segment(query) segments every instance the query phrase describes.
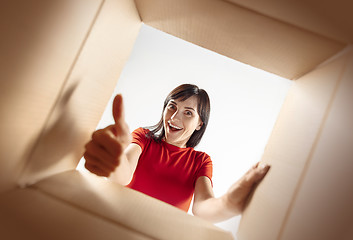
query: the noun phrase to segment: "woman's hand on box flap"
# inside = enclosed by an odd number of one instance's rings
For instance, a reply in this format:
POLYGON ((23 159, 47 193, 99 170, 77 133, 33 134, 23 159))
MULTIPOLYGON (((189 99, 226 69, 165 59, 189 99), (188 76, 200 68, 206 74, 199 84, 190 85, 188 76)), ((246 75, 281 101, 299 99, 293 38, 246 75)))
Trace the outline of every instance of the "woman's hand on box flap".
POLYGON ((248 201, 250 196, 254 189, 257 185, 266 175, 270 168, 269 164, 262 163, 258 163, 253 166, 235 183, 231 186, 226 195, 226 200, 230 206, 235 212, 242 213, 248 201))
POLYGON ((194 215, 201 217, 215 223, 226 220, 242 213, 251 194, 256 186, 266 175, 270 167, 267 165, 260 164, 258 163, 249 170, 236 182, 230 187, 227 193, 218 198, 215 198, 213 192, 211 182, 207 177, 203 176, 198 178, 195 185, 195 191, 193 209, 194 215))

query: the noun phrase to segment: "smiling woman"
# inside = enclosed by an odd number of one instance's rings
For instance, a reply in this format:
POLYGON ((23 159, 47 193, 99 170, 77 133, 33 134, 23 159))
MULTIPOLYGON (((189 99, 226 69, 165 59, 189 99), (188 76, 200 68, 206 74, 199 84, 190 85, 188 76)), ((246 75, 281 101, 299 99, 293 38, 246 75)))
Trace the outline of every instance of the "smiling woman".
POLYGON ((165 99, 162 118, 156 128, 161 133, 157 134, 147 129, 138 128, 130 135, 124 116, 124 108, 121 95, 117 95, 114 100, 113 107, 114 124, 93 133, 92 138, 86 145, 86 150, 84 156, 86 160, 85 167, 90 171, 100 176, 108 177, 114 181, 141 192, 172 205, 187 212, 194 195, 193 213, 212 222, 219 222, 241 214, 250 195, 256 184, 260 182, 269 170, 269 166, 265 164, 256 164, 238 181, 230 187, 227 193, 218 198, 214 197, 212 185, 212 174, 213 168, 210 156, 203 152, 197 151, 192 148, 200 141, 207 126, 210 108, 209 98, 206 92, 191 84, 183 84, 172 91, 165 99))
POLYGON ((197 134, 203 126, 203 122, 199 116, 195 109, 197 110, 197 103, 198 99, 194 96, 184 101, 174 100, 170 100, 167 107, 164 111, 163 116, 163 121, 165 132, 165 141, 173 145, 181 147, 196 147, 195 141, 196 142, 202 137, 198 138, 192 136, 197 134))
POLYGON ((193 195, 196 180, 203 175, 208 178, 210 183, 212 178, 212 163, 210 158, 206 153, 195 151, 194 147, 199 143, 206 128, 208 120, 210 108, 210 103, 206 91, 200 89, 195 85, 187 84, 183 84, 173 90, 165 99, 162 116, 159 122, 149 130, 140 128, 134 131, 132 143, 138 144, 142 150, 138 163, 131 182, 128 186, 129 187, 161 200, 188 212, 193 195))
POLYGON ((167 97, 164 102, 162 116, 159 122, 153 127, 149 128, 151 131, 149 135, 156 140, 159 141, 165 138, 166 142, 181 147, 196 147, 204 134, 208 123, 210 112, 210 101, 207 93, 204 89, 199 89, 196 85, 188 84, 183 84, 173 90, 167 97))

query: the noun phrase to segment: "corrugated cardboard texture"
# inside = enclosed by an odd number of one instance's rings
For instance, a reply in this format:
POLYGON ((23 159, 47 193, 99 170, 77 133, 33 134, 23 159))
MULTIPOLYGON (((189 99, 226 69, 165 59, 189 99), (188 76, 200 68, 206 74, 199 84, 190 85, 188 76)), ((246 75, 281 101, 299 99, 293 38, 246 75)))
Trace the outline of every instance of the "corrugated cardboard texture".
POLYGON ((0 141, 0 191, 15 186, 16 180, 40 134, 44 125, 48 118, 76 58, 88 33, 102 2, 101 0, 93 0, 89 1, 81 0, 60 0, 48 1, 42 0, 20 1, 5 0, 1 2, 0 15, 1 36, 0 41, 0 71, 1 75, 0 88, 0 101, 1 121, 0 130, 1 134, 0 141))
POLYGON ((106 0, 103 5, 78 57, 77 58, 50 116, 35 147, 32 151, 20 181, 21 185, 30 183, 59 172, 75 168, 84 150, 84 144, 88 141, 100 118, 118 80, 120 74, 128 58, 140 28, 141 22, 134 3, 129 0, 118 1, 112 0, 106 0))
POLYGON ((319 138, 308 161, 310 161, 306 174, 303 177, 300 189, 299 189, 280 239, 291 240, 301 239, 302 240, 322 240, 343 239, 351 227, 351 223, 353 218, 353 148, 353 78, 353 50, 346 58, 345 69, 340 77, 333 100, 330 104, 328 113, 324 120, 325 124, 321 130, 319 138))
POLYGON ((331 39, 291 24, 286 23, 234 4, 225 1, 205 0, 151 0, 147 1, 141 0, 136 0, 137 7, 144 23, 168 33, 226 56, 264 70, 289 79, 296 79, 311 70, 317 65, 336 53, 343 48, 345 44, 339 41, 331 39))
POLYGON ((353 43, 353 24, 352 26, 353 18, 352 12, 353 6, 353 2, 349 0, 324 1, 320 0, 249 0, 245 1, 241 0, 224 0, 230 2, 231 2, 239 6, 242 6, 272 18, 310 31, 331 39, 346 43, 353 43))
MULTIPOLYGON (((15 233, 12 237, 21 239, 31 237, 52 239, 56 237, 77 239, 86 234, 85 239, 110 238, 115 233, 123 238, 148 239, 142 232, 148 231, 153 238, 178 239, 219 239, 220 235, 227 239, 230 235, 203 221, 196 221, 178 210, 152 199, 132 194, 121 187, 97 178, 82 178, 75 171, 61 174, 66 170, 75 168, 83 151, 83 146, 96 126, 130 52, 141 25, 140 14, 144 22, 161 30, 229 57, 290 79, 296 79, 342 49, 347 41, 351 41, 351 32, 333 38, 336 23, 343 23, 335 30, 352 29, 344 18, 334 18, 333 25, 319 28, 316 22, 311 25, 295 24, 297 18, 279 19, 274 15, 228 2, 212 0, 136 0, 139 13, 132 0, 76 0, 54 1, 32 0, 28 1, 4 0, 0 12, 1 50, 0 113, 2 120, 0 127, 0 192, 9 191, 0 197, 1 219, 0 230, 15 233), (45 179, 31 188, 12 190, 18 184, 24 186, 45 179), (167 219, 172 219, 174 225, 168 225, 167 219), (122 192, 125 198, 116 199, 122 192)), ((351 180, 352 118, 352 59, 345 55, 318 68, 296 81, 287 98, 266 149, 263 159, 273 166, 255 193, 243 216, 239 233, 240 240, 307 239, 332 239, 351 236, 344 231, 349 228, 352 207, 351 180), (313 201, 316 193, 320 198, 313 201)), ((327 6, 318 5, 319 13, 330 15, 327 6)), ((274 13, 281 11, 274 7, 274 13)))
POLYGON ((40 4, 35 0, 27 3, 28 7, 22 7, 23 22, 16 19, 18 7, 14 2, 4 9, 13 9, 4 18, 17 38, 24 38, 23 42, 12 43, 10 37, 6 46, 9 55, 16 52, 18 45, 31 50, 23 57, 24 51, 20 51, 13 58, 23 59, 23 63, 18 63, 5 70, 5 77, 8 81, 1 81, 2 114, 5 118, 5 122, 1 126, 1 149, 7 149, 1 152, 1 190, 16 182, 19 174, 21 185, 29 184, 58 172, 75 168, 83 152, 84 143, 89 139, 91 133, 95 128, 115 86, 124 65, 130 53, 141 24, 134 2, 128 0, 120 1, 109 0, 105 1, 60 1, 40 4), (25 23, 32 26, 22 36, 22 27, 25 23), (37 35, 40 30, 39 39, 30 39, 34 42, 26 43, 30 36, 37 35), (38 16, 38 12, 44 12, 47 16, 38 16))
POLYGON ((10 228, 1 229, 4 225, 0 222, 0 229, 2 233, 5 231, 12 234, 16 234, 14 226, 28 231, 30 238, 37 235, 44 236, 52 236, 58 240, 60 236, 65 239, 86 239, 94 239, 90 234, 96 237, 104 231, 108 231, 98 239, 103 239, 115 237, 115 239, 165 239, 172 240, 187 239, 192 240, 196 239, 211 240, 233 239, 232 234, 221 229, 206 221, 190 215, 172 206, 136 191, 88 173, 83 173, 73 170, 50 177, 30 187, 31 190, 20 190, 7 194, 0 202, 0 212, 5 213, 0 215, 0 219, 10 228), (53 229, 55 234, 51 233, 53 229))
MULTIPOLYGON (((311 222, 306 214, 300 212, 295 221, 291 222, 295 212, 294 208, 298 202, 296 201, 298 193, 302 191, 302 182, 306 179, 308 170, 311 165, 319 143, 324 140, 321 132, 326 128, 334 131, 335 125, 327 126, 326 119, 331 109, 331 105, 336 96, 336 91, 346 70, 347 54, 311 72, 295 82, 286 99, 264 153, 263 160, 271 164, 271 170, 259 187, 244 214, 239 229, 239 240, 255 240, 259 239, 268 240, 280 240, 289 239, 287 233, 295 239, 323 239, 321 238, 310 238, 316 235, 296 232, 304 230, 295 225, 299 221, 304 224, 318 226, 316 222, 311 222)), ((327 186, 328 180, 322 179, 323 186, 316 178, 316 182, 307 183, 311 191, 320 191, 316 187, 322 187, 324 192, 327 187, 332 188, 339 187, 335 184, 327 186)), ((314 204, 321 206, 318 202, 326 200, 315 198, 314 204)), ((344 144, 344 138, 338 140, 337 144, 344 144)), ((345 144, 344 151, 350 151, 349 146, 345 144)), ((335 171, 336 177, 340 177, 339 171, 335 171)), ((324 170, 326 168, 323 164, 320 169, 324 170)), ((347 166, 347 159, 342 159, 345 163, 347 166)), ((346 123, 345 128, 351 126, 346 123)), ((313 197, 312 193, 306 197, 313 197)), ((335 218, 327 221, 336 221, 335 218)), ((333 158, 328 161, 335 161, 333 158)), ((328 211, 326 208, 321 211, 328 211)), ((346 199, 341 201, 345 203, 346 199)), ((304 208, 305 204, 300 206, 304 208)))
POLYGON ((59 240, 65 239, 68 240, 76 240, 80 239, 91 240, 103 239, 108 240, 124 239, 145 240, 152 239, 144 235, 121 225, 110 221, 104 218, 98 217, 90 212, 66 202, 64 202, 44 193, 31 189, 23 189, 10 192, 0 197, 0 224, 1 238, 5 240, 21 240, 25 239, 30 240, 48 239, 59 240))

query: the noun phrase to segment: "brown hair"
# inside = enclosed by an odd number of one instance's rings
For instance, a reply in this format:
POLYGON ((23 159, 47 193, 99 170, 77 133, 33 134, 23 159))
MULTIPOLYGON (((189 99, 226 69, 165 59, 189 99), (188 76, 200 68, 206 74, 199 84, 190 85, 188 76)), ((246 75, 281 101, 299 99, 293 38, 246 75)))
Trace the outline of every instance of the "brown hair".
POLYGON ((190 84, 182 84, 171 91, 165 99, 163 107, 162 116, 159 122, 156 125, 146 128, 150 130, 147 134, 148 137, 150 137, 159 143, 162 140, 165 134, 165 131, 163 123, 163 113, 169 101, 172 99, 184 101, 192 96, 196 96, 198 101, 198 105, 197 110, 200 117, 203 123, 200 130, 195 130, 186 144, 186 147, 191 147, 193 148, 199 144, 208 124, 209 117, 210 113, 210 101, 208 95, 206 91, 197 87, 196 85, 190 84))

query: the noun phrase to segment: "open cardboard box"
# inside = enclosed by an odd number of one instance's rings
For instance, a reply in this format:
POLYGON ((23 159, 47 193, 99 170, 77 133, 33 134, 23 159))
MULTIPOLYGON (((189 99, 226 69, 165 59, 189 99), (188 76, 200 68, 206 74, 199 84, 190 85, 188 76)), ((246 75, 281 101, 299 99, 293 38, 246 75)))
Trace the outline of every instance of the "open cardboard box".
POLYGON ((234 59, 294 81, 283 106, 267 146, 262 160, 271 164, 271 171, 255 192, 243 215, 238 234, 239 240, 336 239, 353 239, 353 173, 353 79, 353 52, 351 45, 353 38, 352 4, 347 0, 331 2, 302 1, 176 0, 55 0, 51 1, 37 0, 22 1, 4 0, 0 12, 1 39, 0 90, 1 117, 0 164, 0 232, 3 239, 231 239, 232 235, 206 222, 144 195, 92 175, 79 173, 75 169, 83 151, 83 146, 96 126, 134 44, 142 22, 170 34, 234 59))

